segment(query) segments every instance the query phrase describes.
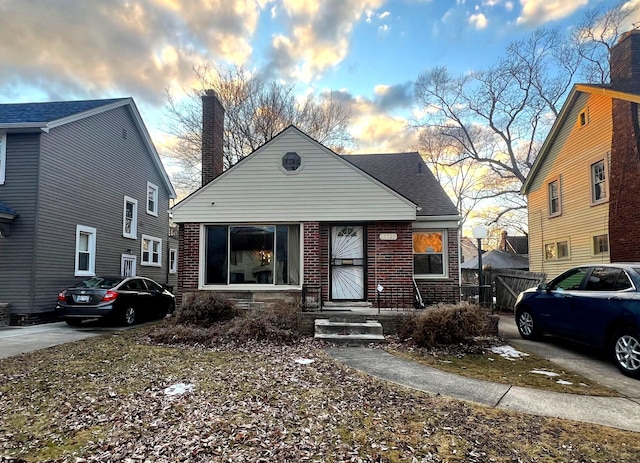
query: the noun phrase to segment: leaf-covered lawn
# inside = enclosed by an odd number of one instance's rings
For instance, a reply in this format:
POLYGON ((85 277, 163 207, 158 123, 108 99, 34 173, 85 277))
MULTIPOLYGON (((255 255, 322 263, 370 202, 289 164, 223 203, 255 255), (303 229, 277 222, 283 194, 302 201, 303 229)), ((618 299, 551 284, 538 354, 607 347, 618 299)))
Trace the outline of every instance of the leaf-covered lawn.
POLYGON ((154 346, 136 341, 144 329, 98 337, 0 361, 0 455, 27 461, 86 462, 124 461, 129 462, 472 462, 640 462, 640 440, 638 434, 592 425, 500 411, 409 390, 363 375, 334 362, 308 340, 289 347, 253 342, 239 347, 222 346, 216 349, 154 346), (169 396, 164 389, 178 383, 195 386, 190 392, 169 396), (312 364, 297 361, 311 358, 312 364))

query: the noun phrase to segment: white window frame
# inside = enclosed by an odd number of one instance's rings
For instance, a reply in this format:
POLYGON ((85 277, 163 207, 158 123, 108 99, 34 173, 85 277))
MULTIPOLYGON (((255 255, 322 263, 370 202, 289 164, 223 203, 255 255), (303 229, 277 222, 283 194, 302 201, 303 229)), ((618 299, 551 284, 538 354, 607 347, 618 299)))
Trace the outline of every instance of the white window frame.
POLYGON ((74 276, 95 276, 96 245, 96 228, 81 225, 77 225, 76 228, 75 263, 75 269, 74 276), (80 248, 80 238, 82 234, 88 235, 88 243, 89 265, 87 270, 80 270, 79 268, 80 262, 79 255, 81 251, 80 248))
POLYGON ((608 201, 609 197, 609 181, 608 164, 606 158, 602 158, 597 160, 590 164, 590 174, 591 196, 591 204, 600 204, 608 201), (604 181, 597 183, 603 183, 603 197, 599 199, 595 199, 595 195, 596 179, 594 173, 594 167, 601 162, 603 166, 604 181))
POLYGON ((436 228, 431 229, 427 228, 413 228, 411 237, 412 241, 412 257, 413 275, 415 279, 437 279, 448 278, 449 269, 448 254, 448 233, 446 229, 436 228), (441 233, 442 237, 442 253, 434 252, 433 254, 442 254, 442 265, 443 269, 441 274, 424 274, 416 273, 414 261, 414 256, 417 254, 430 254, 429 252, 425 253, 415 253, 413 246, 414 233, 441 233))
POLYGON ((560 177, 555 177, 547 182, 548 211, 549 218, 550 217, 560 216, 562 213, 562 201, 561 184, 560 177), (553 198, 551 194, 552 190, 551 186, 554 184, 558 185, 557 186, 557 204, 557 210, 553 210, 553 198))
POLYGON ((170 248, 169 251, 169 274, 173 274, 177 273, 177 264, 178 254, 177 249, 170 248))
POLYGON ((598 235, 593 235, 591 240, 592 244, 592 255, 595 256, 604 256, 609 255, 610 251, 610 242, 608 234, 600 234, 598 235), (606 237, 607 250, 605 251, 601 251, 598 249, 596 249, 597 242, 596 239, 600 237, 606 237))
POLYGON ((140 266, 147 266, 162 267, 162 239, 155 237, 143 234, 141 238, 141 257, 140 266), (157 245, 158 262, 153 262, 153 255, 157 254, 151 250, 154 243, 158 244, 157 245), (148 254, 148 258, 146 261, 143 254, 145 253, 144 248, 146 243, 149 248, 148 254))
POLYGON ((0 185, 5 184, 6 168, 6 152, 7 136, 6 132, 0 132, 0 185))
POLYGON ((567 237, 566 239, 558 239, 560 240, 545 243, 543 251, 545 261, 556 260, 571 260, 570 241, 567 237), (559 250, 562 244, 566 244, 567 254, 564 256, 559 256, 559 250), (547 252, 547 248, 552 250, 552 254, 550 257, 547 252))
POLYGON ((121 257, 121 272, 120 274, 123 278, 125 275, 125 262, 127 261, 131 261, 132 263, 132 274, 127 276, 136 276, 137 274, 137 256, 136 256, 132 254, 122 254, 121 257))
POLYGON ((158 186, 150 182, 147 182, 146 208, 146 212, 149 214, 158 217, 158 205, 159 191, 158 186), (150 203, 149 199, 151 194, 152 195, 153 205, 153 209, 150 209, 150 203))
POLYGON ((137 219, 138 201, 133 198, 128 196, 124 196, 123 215, 123 237, 134 239, 137 239, 137 219), (127 204, 133 204, 133 214, 130 233, 127 233, 126 229, 127 213, 127 204))

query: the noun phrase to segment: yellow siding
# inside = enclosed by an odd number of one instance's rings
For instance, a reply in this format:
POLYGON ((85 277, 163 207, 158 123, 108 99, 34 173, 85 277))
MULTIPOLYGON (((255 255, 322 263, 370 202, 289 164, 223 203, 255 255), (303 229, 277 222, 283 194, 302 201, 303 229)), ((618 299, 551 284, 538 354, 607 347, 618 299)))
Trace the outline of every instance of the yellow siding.
POLYGON ((608 261, 608 255, 595 257, 592 252, 592 237, 601 234, 608 234, 608 202, 592 206, 591 199, 591 182, 590 165, 600 159, 606 159, 608 164, 611 145, 612 123, 612 106, 610 97, 581 93, 568 113, 565 122, 547 153, 546 157, 529 189, 528 199, 530 270, 545 272, 551 277, 573 266, 588 263, 608 261), (547 183, 560 176, 561 204, 561 215, 549 218, 547 183), (569 258, 560 260, 544 260, 544 243, 569 240, 569 258), (579 113, 588 108, 588 123, 580 128, 578 122, 579 113))

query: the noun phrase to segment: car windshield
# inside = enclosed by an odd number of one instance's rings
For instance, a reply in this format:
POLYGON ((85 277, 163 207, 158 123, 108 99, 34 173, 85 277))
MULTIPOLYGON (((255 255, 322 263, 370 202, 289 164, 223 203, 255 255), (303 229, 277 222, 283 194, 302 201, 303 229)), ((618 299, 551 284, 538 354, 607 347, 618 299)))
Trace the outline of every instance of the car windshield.
POLYGON ((111 288, 117 285, 122 279, 115 278, 101 277, 93 277, 83 281, 75 285, 74 287, 93 288, 111 288))

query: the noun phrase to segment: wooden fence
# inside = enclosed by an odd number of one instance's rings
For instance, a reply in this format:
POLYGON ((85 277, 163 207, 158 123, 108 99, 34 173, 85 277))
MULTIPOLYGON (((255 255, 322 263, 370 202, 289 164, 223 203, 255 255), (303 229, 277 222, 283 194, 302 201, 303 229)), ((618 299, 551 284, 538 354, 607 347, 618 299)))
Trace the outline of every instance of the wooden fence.
POLYGON ((513 311, 516 299, 519 293, 524 290, 536 286, 545 281, 546 277, 546 273, 531 272, 519 270, 503 269, 495 269, 485 271, 484 276, 485 282, 490 282, 495 291, 495 310, 500 311, 513 311))

